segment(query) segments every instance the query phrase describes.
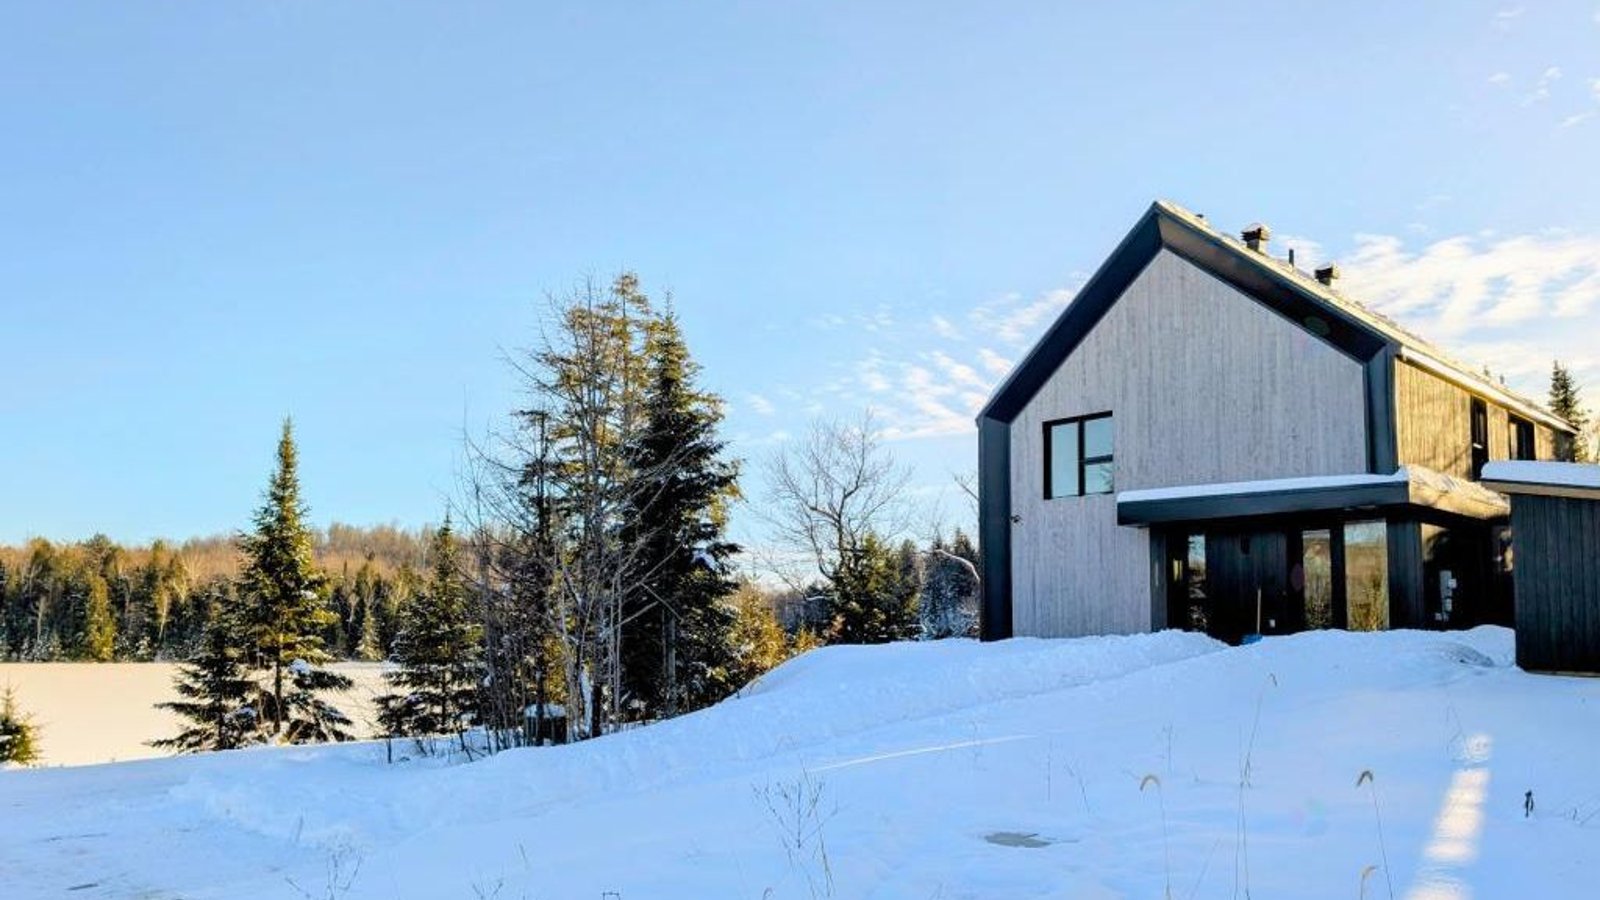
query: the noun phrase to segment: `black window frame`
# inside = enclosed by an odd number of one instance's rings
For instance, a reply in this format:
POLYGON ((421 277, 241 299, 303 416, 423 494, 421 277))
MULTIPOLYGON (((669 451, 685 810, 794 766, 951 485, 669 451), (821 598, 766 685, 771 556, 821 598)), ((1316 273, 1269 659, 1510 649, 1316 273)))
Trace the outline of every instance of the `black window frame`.
POLYGON ((1489 427, 1487 402, 1480 398, 1472 397, 1469 402, 1469 415, 1471 466, 1471 480, 1479 480, 1484 466, 1489 460, 1489 427))
POLYGON ((1089 466, 1101 464, 1115 464, 1115 427, 1113 422, 1111 453, 1085 457, 1085 423, 1105 419, 1113 419, 1113 411, 1108 410, 1094 413, 1050 420, 1043 423, 1042 430, 1044 449, 1043 495, 1045 500, 1062 499, 1112 493, 1116 491, 1086 491, 1085 472, 1089 466), (1077 493, 1055 495, 1053 482, 1054 444, 1052 433, 1055 428, 1066 425, 1076 426, 1073 430, 1076 436, 1077 480, 1077 493))
POLYGON ((1532 461, 1537 459, 1536 438, 1533 422, 1512 414, 1508 414, 1508 458, 1512 460, 1532 461))

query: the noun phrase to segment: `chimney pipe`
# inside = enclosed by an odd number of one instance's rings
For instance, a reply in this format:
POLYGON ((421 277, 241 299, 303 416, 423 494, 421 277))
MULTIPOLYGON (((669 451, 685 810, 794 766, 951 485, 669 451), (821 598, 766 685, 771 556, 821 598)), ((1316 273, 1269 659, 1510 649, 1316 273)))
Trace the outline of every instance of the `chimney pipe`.
POLYGON ((1326 286, 1331 286, 1335 280, 1340 277, 1340 271, 1338 266, 1332 262, 1327 265, 1317 268, 1314 273, 1316 279, 1322 284, 1326 286))
POLYGON ((1246 228, 1241 235, 1246 245, 1250 250, 1266 254, 1265 245, 1270 239, 1271 234, 1268 225, 1257 223, 1246 228))

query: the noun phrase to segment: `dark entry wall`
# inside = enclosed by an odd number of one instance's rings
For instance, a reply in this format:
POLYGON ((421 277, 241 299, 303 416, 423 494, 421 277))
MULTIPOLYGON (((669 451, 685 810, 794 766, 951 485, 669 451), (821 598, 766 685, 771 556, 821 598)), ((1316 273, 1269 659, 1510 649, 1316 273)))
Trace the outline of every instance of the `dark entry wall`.
POLYGON ((1600 673, 1600 501, 1519 493, 1512 498, 1512 525, 1516 595, 1517 662, 1522 668, 1536 671, 1600 673))

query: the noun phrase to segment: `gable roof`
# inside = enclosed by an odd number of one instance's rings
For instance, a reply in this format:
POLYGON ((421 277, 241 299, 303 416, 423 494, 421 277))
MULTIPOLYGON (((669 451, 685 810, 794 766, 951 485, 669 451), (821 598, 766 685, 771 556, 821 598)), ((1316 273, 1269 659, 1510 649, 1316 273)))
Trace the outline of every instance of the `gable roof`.
POLYGON ((1203 218, 1168 201, 1155 202, 997 390, 979 414, 978 418, 1010 423, 1160 250, 1166 249, 1281 314, 1300 327, 1359 362, 1368 362, 1387 348, 1398 358, 1551 428, 1573 434, 1572 426, 1534 401, 1491 380, 1394 322, 1283 260, 1249 249, 1236 239, 1218 232, 1203 218))

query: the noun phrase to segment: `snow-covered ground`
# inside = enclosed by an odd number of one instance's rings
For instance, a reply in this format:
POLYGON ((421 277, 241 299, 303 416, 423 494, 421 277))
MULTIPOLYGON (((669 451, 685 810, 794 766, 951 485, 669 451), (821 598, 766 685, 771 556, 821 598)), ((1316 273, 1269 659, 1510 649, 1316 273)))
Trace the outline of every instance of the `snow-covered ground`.
MULTIPOLYGON (((154 704, 178 699, 172 681, 180 666, 168 663, 0 663, 0 687, 13 686, 20 709, 31 715, 40 729, 39 741, 43 765, 78 765, 166 756, 169 752, 148 747, 147 741, 173 736, 183 727, 177 714, 155 708, 154 704)), ((358 735, 376 735, 374 697, 386 692, 381 663, 338 663, 329 667, 354 679, 352 690, 334 698, 335 705, 352 718, 358 735)))
POLYGON ((886 898, 1164 897, 1244 897, 1350 898, 1364 896, 1420 898, 1591 897, 1600 871, 1600 680, 1528 675, 1513 668, 1510 632, 1483 628, 1467 633, 1302 634, 1231 649, 1194 635, 823 648, 778 669, 740 697, 698 714, 577 746, 512 752, 465 765, 425 760, 386 765, 382 744, 250 751, 89 767, 0 772, 0 896, 131 897, 886 898), (1536 809, 1524 817, 1524 792, 1532 790, 1536 809))

